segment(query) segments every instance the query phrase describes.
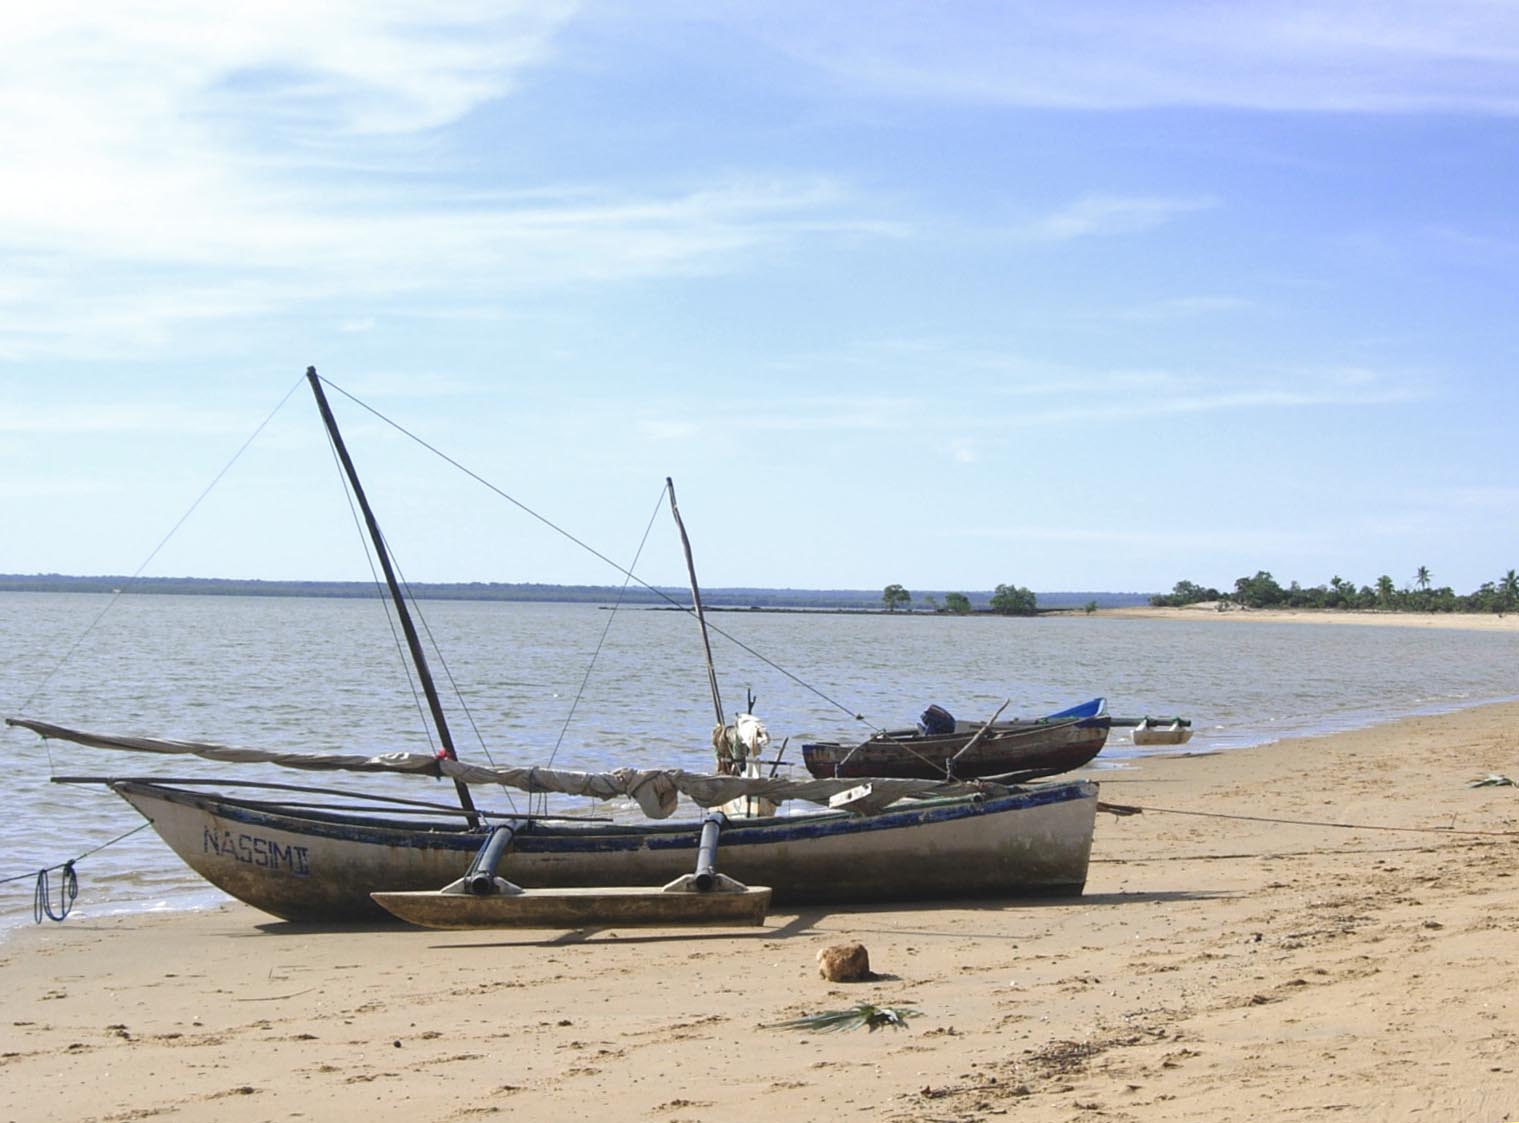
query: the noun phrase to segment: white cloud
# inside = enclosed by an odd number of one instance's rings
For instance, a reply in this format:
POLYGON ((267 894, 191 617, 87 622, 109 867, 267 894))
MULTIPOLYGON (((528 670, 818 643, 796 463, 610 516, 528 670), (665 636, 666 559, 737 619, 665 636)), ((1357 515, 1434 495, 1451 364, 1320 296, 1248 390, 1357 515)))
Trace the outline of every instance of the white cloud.
POLYGON ((825 8, 802 3, 771 3, 759 16, 736 4, 727 16, 755 35, 858 88, 913 98, 936 98, 1066 109, 1123 109, 1160 106, 1200 106, 1292 111, 1519 113, 1519 7, 1487 0, 1454 0, 1434 5, 1417 0, 1235 0, 1226 4, 1187 0, 1137 5, 1116 0, 1060 5, 1037 0, 887 7, 861 0, 839 0, 825 8))
POLYGON ((1027 428, 1062 423, 1111 421, 1120 423, 1145 417, 1156 418, 1268 409, 1273 410, 1358 405, 1389 405, 1418 401, 1423 395, 1413 388, 1387 383, 1359 388, 1348 386, 1307 386, 1289 381, 1261 385, 1210 383, 1189 392, 1129 397, 1113 396, 1072 405, 1059 405, 1044 409, 1026 409, 1008 417, 1001 423, 1011 427, 1027 428))
POLYGON ((59 355, 94 359, 161 350, 192 328, 330 308, 334 324, 353 331, 392 300, 424 315, 428 296, 448 292, 451 315, 500 304, 501 294, 712 270, 761 246, 829 229, 864 230, 854 218, 834 219, 842 192, 827 180, 764 178, 681 190, 593 191, 572 183, 515 193, 436 185, 459 177, 418 175, 418 168, 455 173, 428 135, 503 94, 553 54, 554 37, 576 12, 573 3, 446 3, 429 7, 423 23, 411 4, 358 2, 272 3, 216 10, 165 0, 114 8, 90 4, 32 5, 13 14, 0 43, 0 241, 10 253, 0 291, 0 361, 59 355))
POLYGON ((1215 207, 1218 201, 1207 197, 1180 198, 1170 197, 1138 197, 1094 194, 1084 196, 1056 211, 1027 225, 1020 233, 1035 240, 1061 241, 1090 236, 1107 236, 1138 233, 1161 226, 1179 216, 1215 207))
MULTIPOLYGON (((863 393, 851 397, 789 393, 783 405, 736 400, 728 403, 661 402, 654 413, 637 422, 638 433, 650 440, 682 442, 703 433, 830 434, 842 438, 854 434, 912 434, 921 432, 924 417, 936 417, 936 425, 957 435, 941 446, 946 459, 959 464, 977 463, 1011 431, 1108 422, 1125 428, 1142 419, 1354 406, 1395 406, 1423 400, 1428 391, 1401 375, 1359 367, 1329 367, 1251 372, 1191 373, 1139 368, 1103 370, 1049 369, 1008 358, 1002 380, 982 385, 971 399, 976 404, 960 413, 930 392, 863 393)), ((957 354, 946 348, 934 354, 935 371, 961 385, 968 370, 983 373, 991 360, 982 351, 957 354)), ((827 356, 813 356, 806 369, 836 369, 837 364, 827 356)))
POLYGON ((365 325, 340 309, 403 299, 411 313, 424 314, 427 296, 447 290, 452 300, 450 314, 466 314, 472 302, 489 304, 505 293, 539 292, 561 286, 709 272, 727 267, 735 257, 830 225, 823 213, 832 194, 811 181, 636 199, 609 197, 591 199, 575 190, 560 205, 455 207, 447 200, 397 202, 386 214, 356 213, 341 195, 291 202, 287 211, 239 214, 237 200, 224 195, 142 223, 130 215, 96 215, 47 239, 0 221, 0 237, 34 241, 28 255, 15 261, 0 304, 0 358, 17 359, 39 354, 109 356, 122 347, 157 348, 197 322, 233 322, 297 309, 309 312, 331 302, 345 328, 365 325))

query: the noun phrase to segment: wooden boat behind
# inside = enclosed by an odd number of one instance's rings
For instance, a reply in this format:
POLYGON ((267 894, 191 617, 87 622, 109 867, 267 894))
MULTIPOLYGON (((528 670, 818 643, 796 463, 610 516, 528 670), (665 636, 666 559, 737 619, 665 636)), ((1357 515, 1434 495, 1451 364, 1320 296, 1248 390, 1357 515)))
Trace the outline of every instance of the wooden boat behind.
MULTIPOLYGON (((775 903, 897 901, 1080 893, 1085 882, 1095 821, 1097 785, 1068 780, 1007 791, 1007 795, 904 800, 872 815, 825 811, 730 822, 722 833, 722 872, 750 886, 770 886, 775 903)), ((108 786, 151 821, 156 832, 197 873, 228 894, 276 917, 303 922, 356 922, 385 916, 370 894, 415 891, 433 893, 464 875, 489 834, 489 827, 446 826, 403 814, 371 815, 274 804, 138 779, 116 779, 108 786)), ((501 874, 525 889, 661 885, 692 872, 700 840, 701 822, 603 823, 532 820, 519 822, 501 874)))
POLYGON ((958 721, 943 731, 919 729, 887 731, 852 746, 829 741, 802 745, 804 765, 814 777, 903 777, 924 779, 989 777, 1015 774, 1021 780, 1052 776, 1078 768, 1093 760, 1104 747, 1111 726, 1103 698, 1098 698, 1039 719, 984 723, 958 721))

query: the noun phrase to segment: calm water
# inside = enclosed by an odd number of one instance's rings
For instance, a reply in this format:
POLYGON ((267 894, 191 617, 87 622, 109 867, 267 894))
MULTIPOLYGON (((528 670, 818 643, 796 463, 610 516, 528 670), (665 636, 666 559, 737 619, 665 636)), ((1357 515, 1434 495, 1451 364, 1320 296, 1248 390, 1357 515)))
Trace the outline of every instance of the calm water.
MULTIPOLYGON (((1195 722, 1191 750, 1242 749, 1281 737, 1370 725, 1406 716, 1519 697, 1519 635, 1414 629, 1065 618, 1035 620, 740 613, 713 613, 714 649, 726 709, 736 713, 751 690, 775 740, 792 739, 791 758, 803 740, 863 736, 856 712, 875 725, 908 726, 931 701, 966 719, 987 719, 1009 697, 1008 715, 1036 716, 1101 693, 1116 716, 1181 713, 1195 722)), ((310 599, 0 594, 0 710, 82 728, 299 750, 376 751, 431 748, 382 603, 310 599)), ((431 602, 423 606, 427 627, 447 661, 434 675, 465 700, 449 712, 461 757, 590 769, 621 765, 709 768, 712 710, 695 622, 680 613, 564 605, 431 602)), ((54 775, 226 775, 227 767, 43 743, 30 732, 7 729, 0 737, 7 759, 0 878, 16 877, 85 853, 142 822, 135 812, 103 788, 52 784, 54 775)), ((187 871, 149 830, 81 860, 78 917, 124 910, 196 907, 222 898, 187 871)), ((0 929, 31 921, 33 882, 0 884, 0 929)), ((237 777, 366 788, 375 778, 336 776, 330 781, 262 767, 236 770, 237 777)), ((449 803, 453 788, 433 781, 386 778, 395 793, 449 803)), ((1101 758, 1118 767, 1135 751, 1120 729, 1101 758)), ((606 815, 608 809, 575 802, 563 809, 606 815)), ((506 795, 480 796, 487 807, 509 807, 506 795)))

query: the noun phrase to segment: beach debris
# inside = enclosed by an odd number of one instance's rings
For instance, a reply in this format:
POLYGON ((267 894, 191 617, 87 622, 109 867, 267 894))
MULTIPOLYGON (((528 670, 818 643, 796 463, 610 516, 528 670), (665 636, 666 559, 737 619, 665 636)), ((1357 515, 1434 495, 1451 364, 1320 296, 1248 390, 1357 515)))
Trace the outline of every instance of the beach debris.
POLYGON ((863 943, 853 942, 834 945, 821 949, 817 955, 820 977, 833 982, 852 982, 869 980, 875 977, 870 968, 868 952, 863 943))
POLYGON ((1117 804, 1099 800, 1097 807, 1097 811, 1110 813, 1117 817, 1122 817, 1142 814, 1144 809, 1137 806, 1117 804))
POLYGON ((762 1028, 809 1030, 832 1032, 863 1027, 873 1032, 885 1025, 899 1030, 905 1028, 907 1019, 920 1016, 922 1012, 909 1005, 879 1006, 868 1003, 861 1003, 848 1009, 821 1012, 770 1025, 762 1028))
POLYGON ((1470 782, 1467 786, 1471 788, 1493 786, 1516 786, 1516 782, 1509 777, 1496 773, 1489 773, 1486 777, 1470 782))

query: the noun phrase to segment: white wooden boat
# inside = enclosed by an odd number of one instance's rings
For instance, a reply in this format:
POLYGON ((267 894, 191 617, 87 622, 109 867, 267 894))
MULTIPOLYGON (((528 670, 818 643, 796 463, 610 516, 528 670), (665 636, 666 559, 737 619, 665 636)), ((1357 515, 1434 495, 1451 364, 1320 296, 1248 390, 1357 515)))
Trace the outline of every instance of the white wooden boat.
MULTIPOLYGON (((165 754, 187 753, 215 761, 444 777, 456 785, 463 825, 441 825, 412 801, 408 810, 353 812, 280 798, 264 800, 197 790, 193 781, 114 777, 63 778, 106 784, 151 821, 158 834, 193 870, 227 893, 273 915, 295 921, 353 921, 381 916, 374 895, 427 923, 576 923, 641 914, 653 921, 754 922, 772 894, 776 901, 829 903, 1081 892, 1086 876, 1097 805, 1097 785, 1078 781, 1023 788, 986 782, 874 779, 848 794, 847 808, 731 822, 721 833, 722 893, 708 889, 718 844, 710 820, 665 823, 681 794, 710 809, 738 798, 827 802, 856 782, 838 779, 792 781, 751 775, 700 776, 674 770, 573 773, 537 768, 489 768, 458 760, 418 635, 384 543, 314 369, 307 377, 374 546, 441 748, 437 754, 397 752, 376 757, 294 753, 77 731, 30 719, 6 719, 45 736, 88 746, 165 754), (469 785, 506 784, 531 792, 569 792, 604 799, 630 797, 659 822, 628 824, 489 814, 476 807, 469 785), (473 882, 490 852, 481 887, 468 894, 446 889, 469 873, 473 882), (697 892, 669 892, 668 884, 694 872, 701 883, 697 892), (520 893, 492 889, 499 871, 520 893)), ((709 653, 708 668, 719 726, 724 724, 709 653)))
MULTIPOLYGON (((996 795, 907 800, 871 815, 827 811, 732 822, 723 830, 720 862, 723 873, 749 886, 769 886, 776 903, 839 903, 1080 894, 1086 879, 1097 805, 1097 785, 1085 780, 1034 785, 996 795)), ((108 786, 152 822, 155 831, 187 865, 215 886, 262 911, 293 921, 350 922, 379 918, 372 892, 437 891, 462 877, 487 838, 488 830, 441 825, 419 816, 359 814, 283 805, 136 779, 119 779, 108 786)), ((655 889, 693 870, 700 836, 701 822, 605 823, 531 820, 520 824, 500 873, 523 889, 641 886, 655 889)))

